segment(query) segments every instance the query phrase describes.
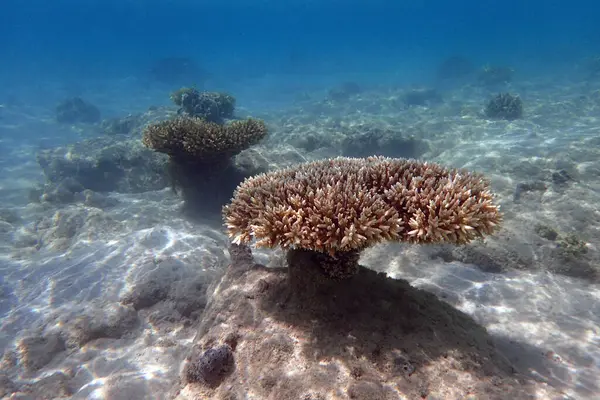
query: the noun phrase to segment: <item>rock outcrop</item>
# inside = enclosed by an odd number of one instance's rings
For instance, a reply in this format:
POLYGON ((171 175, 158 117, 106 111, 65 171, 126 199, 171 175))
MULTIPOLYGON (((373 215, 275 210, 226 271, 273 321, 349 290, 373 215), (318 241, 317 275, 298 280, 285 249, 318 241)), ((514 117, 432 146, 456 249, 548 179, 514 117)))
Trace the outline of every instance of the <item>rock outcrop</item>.
POLYGON ((559 398, 552 388, 519 375, 494 346, 492 337, 469 316, 455 309, 432 294, 412 287, 406 281, 392 279, 383 274, 360 267, 358 275, 343 281, 330 280, 300 252, 289 252, 287 268, 269 268, 256 264, 248 247, 234 245, 231 249, 232 263, 223 277, 213 285, 211 298, 199 326, 194 348, 182 370, 182 387, 176 399, 296 399, 300 400, 335 399, 445 399, 496 399, 559 398), (210 386, 200 380, 189 379, 189 372, 199 362, 198 358, 214 353, 224 346, 232 351, 233 361, 228 354, 229 367, 220 369, 222 376, 217 379, 213 376, 210 386))

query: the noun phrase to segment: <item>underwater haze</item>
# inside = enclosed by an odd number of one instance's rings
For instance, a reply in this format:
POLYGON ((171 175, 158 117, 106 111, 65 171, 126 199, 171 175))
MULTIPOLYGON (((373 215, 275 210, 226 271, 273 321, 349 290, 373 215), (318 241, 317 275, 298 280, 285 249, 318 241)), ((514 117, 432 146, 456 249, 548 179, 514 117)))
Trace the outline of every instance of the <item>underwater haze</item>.
POLYGON ((0 10, 0 399, 267 399, 271 400, 398 399, 600 399, 600 3, 591 0, 547 1, 236 0, 227 1, 157 0, 2 0, 0 10))

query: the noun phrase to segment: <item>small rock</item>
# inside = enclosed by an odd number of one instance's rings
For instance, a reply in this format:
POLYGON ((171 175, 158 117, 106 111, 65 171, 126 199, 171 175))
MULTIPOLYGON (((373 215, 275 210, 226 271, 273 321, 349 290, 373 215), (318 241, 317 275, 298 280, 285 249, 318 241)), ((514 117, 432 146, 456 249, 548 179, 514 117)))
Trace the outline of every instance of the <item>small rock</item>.
POLYGON ((118 204, 118 200, 114 199, 102 194, 86 189, 82 192, 85 197, 84 202, 85 205, 102 209, 107 208, 114 206, 118 204))
POLYGON ((54 356, 62 351, 66 349, 64 341, 58 336, 60 335, 53 334, 45 336, 27 336, 18 340, 17 347, 18 356, 21 363, 27 371, 32 372, 39 370, 50 362, 54 356))
POLYGON ((186 381, 191 382, 200 382, 212 387, 218 386, 223 379, 231 370, 233 366, 234 360, 233 352, 228 345, 223 345, 211 348, 207 350, 200 356, 194 356, 186 366, 184 373, 186 381))
POLYGON ((552 180, 554 184, 559 185, 564 185, 568 183, 569 181, 573 181, 574 180, 567 171, 563 169, 563 170, 556 171, 552 173, 552 180))
POLYGON ((540 237, 553 241, 557 239, 559 235, 558 234, 554 229, 548 226, 541 224, 537 224, 534 228, 535 231, 540 237))
POLYGON ((97 306, 86 314, 78 316, 71 321, 67 321, 64 333, 69 347, 80 347, 92 340, 103 338, 110 338, 117 339, 123 337, 133 329, 138 323, 137 313, 132 307, 124 306, 119 304, 115 305, 111 305, 97 306))
POLYGON ((547 188, 546 184, 542 181, 537 180, 537 181, 526 182, 522 182, 517 184, 513 198, 513 202, 518 202, 521 198, 522 194, 533 191, 537 191, 544 192, 547 188))

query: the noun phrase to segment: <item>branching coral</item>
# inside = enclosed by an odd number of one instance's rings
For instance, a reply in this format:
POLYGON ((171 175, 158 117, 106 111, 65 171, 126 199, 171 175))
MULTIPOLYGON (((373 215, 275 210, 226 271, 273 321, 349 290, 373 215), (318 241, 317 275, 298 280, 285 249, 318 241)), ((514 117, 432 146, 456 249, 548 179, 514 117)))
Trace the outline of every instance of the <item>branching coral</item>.
POLYGON ((515 96, 508 93, 501 93, 490 99, 485 108, 485 114, 488 118, 513 120, 521 118, 523 114, 523 103, 519 96, 515 96))
POLYGON ((249 178, 238 187, 231 202, 223 211, 228 233, 233 242, 240 244, 256 240, 257 247, 276 247, 309 250, 327 255, 334 259, 345 258, 356 259, 352 255, 374 244, 385 241, 398 241, 419 243, 435 243, 440 242, 462 244, 494 231, 502 218, 489 190, 489 183, 480 176, 466 171, 446 169, 438 165, 409 160, 380 157, 363 158, 338 158, 307 163, 249 178))
POLYGON ((266 135, 267 130, 263 120, 251 119, 236 121, 226 125, 222 125, 199 118, 187 117, 180 117, 175 119, 159 122, 146 127, 142 140, 144 144, 148 147, 178 159, 199 162, 209 162, 218 158, 231 157, 261 140, 266 135))
POLYGON ((184 201, 183 211, 194 216, 207 216, 214 213, 218 215, 220 208, 229 200, 232 190, 248 175, 234 165, 234 156, 260 141, 268 133, 264 121, 253 119, 240 120, 222 125, 199 118, 181 116, 175 119, 159 122, 146 127, 142 139, 144 145, 169 156, 168 171, 173 189, 182 194, 184 201))
POLYGON ((193 88, 184 87, 172 93, 170 97, 173 102, 180 107, 179 113, 183 112, 190 116, 199 117, 203 118, 211 122, 222 123, 224 119, 233 118, 236 101, 234 97, 226 93, 212 92, 201 92, 193 88))

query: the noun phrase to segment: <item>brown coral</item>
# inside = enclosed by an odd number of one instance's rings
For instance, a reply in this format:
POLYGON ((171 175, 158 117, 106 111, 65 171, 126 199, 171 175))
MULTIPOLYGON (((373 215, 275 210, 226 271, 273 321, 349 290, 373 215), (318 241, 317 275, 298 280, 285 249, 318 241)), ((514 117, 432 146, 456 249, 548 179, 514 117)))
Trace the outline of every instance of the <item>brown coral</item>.
POLYGON ((160 152, 165 153, 172 157, 184 160, 201 161, 213 161, 224 157, 228 158, 233 156, 261 140, 267 134, 267 128, 263 121, 251 118, 222 125, 199 118, 191 117, 180 117, 174 119, 163 121, 147 126, 144 132, 142 140, 146 146, 160 152))
POLYGON ((460 170, 451 170, 438 165, 411 160, 376 157, 365 158, 339 158, 311 162, 249 178, 238 187, 230 204, 224 208, 224 217, 229 235, 235 243, 247 243, 256 238, 258 247, 275 247, 304 249, 328 254, 332 256, 360 251, 376 243, 389 240, 422 243, 444 242, 462 244, 494 231, 502 218, 497 206, 493 204, 488 182, 480 175, 460 170))

